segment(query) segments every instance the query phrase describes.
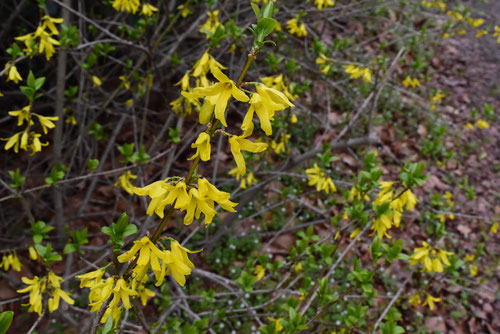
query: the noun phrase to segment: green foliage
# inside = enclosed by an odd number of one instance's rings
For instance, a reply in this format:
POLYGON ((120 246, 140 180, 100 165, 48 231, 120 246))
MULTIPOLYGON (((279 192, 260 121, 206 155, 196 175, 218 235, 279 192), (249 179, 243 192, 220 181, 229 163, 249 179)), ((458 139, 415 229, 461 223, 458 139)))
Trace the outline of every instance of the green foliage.
POLYGON ((26 178, 27 177, 21 176, 19 168, 15 170, 9 170, 8 172, 11 178, 13 183, 9 184, 12 189, 19 190, 24 185, 26 178))
POLYGON ((36 222, 31 223, 31 227, 30 234, 33 238, 34 243, 37 244, 41 243, 43 239, 48 238, 47 233, 53 230, 55 228, 52 226, 48 225, 44 222, 40 220, 36 222))
POLYGON ((47 242, 46 246, 41 245, 43 244, 35 243, 35 248, 38 253, 42 259, 45 266, 50 266, 52 262, 56 261, 60 261, 62 260, 62 256, 52 249, 52 244, 47 242))
POLYGON ((9 311, 5 311, 0 313, 0 334, 5 334, 10 327, 11 324, 13 319, 14 313, 15 312, 9 311))
POLYGON ((64 177, 67 170, 67 168, 64 164, 60 163, 57 163, 56 166, 51 169, 49 177, 45 178, 45 183, 51 186, 56 186, 56 182, 62 180, 64 177))
POLYGON ((136 225, 132 224, 129 224, 129 219, 127 214, 123 213, 119 218, 116 223, 112 223, 110 227, 105 227, 107 226, 102 227, 102 232, 110 237, 109 243, 112 245, 115 252, 119 252, 124 243, 124 238, 133 234, 137 233, 138 230, 136 225))
POLYGON ((72 232, 72 236, 71 241, 66 244, 63 251, 64 254, 68 254, 74 252, 78 252, 82 254, 83 254, 83 250, 79 247, 88 243, 87 234, 89 229, 85 228, 84 229, 80 231, 76 230, 72 232))

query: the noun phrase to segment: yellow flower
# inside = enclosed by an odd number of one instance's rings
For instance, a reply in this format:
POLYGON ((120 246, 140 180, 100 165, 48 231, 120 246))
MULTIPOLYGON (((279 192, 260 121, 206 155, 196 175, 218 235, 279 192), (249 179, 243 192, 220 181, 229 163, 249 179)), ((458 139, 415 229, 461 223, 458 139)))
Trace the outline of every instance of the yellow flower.
POLYGON ((244 138, 249 136, 248 131, 244 131, 246 132, 241 136, 231 136, 229 139, 230 148, 240 174, 245 176, 246 172, 246 166, 244 158, 240 150, 248 151, 254 153, 258 153, 262 152, 267 149, 268 144, 262 143, 254 143, 249 140, 244 138))
POLYGON ((211 12, 208 12, 208 16, 207 20, 204 24, 200 26, 199 32, 206 34, 206 38, 209 38, 209 34, 204 30, 206 30, 211 33, 215 33, 218 27, 222 25, 220 23, 218 18, 219 10, 215 10, 211 12))
POLYGON ((132 179, 136 179, 137 175, 132 174, 129 170, 121 175, 115 183, 114 185, 115 187, 119 186, 125 191, 131 195, 135 194, 134 193, 134 189, 135 187, 131 184, 130 180, 132 179))
POLYGON ((332 0, 315 0, 314 3, 314 4, 320 11, 324 8, 326 8, 330 6, 334 6, 335 4, 336 3, 332 0))
MULTIPOLYGON (((17 290, 18 293, 30 292, 29 299, 29 303, 24 305, 30 305, 28 312, 36 312, 40 317, 42 310, 42 292, 45 291, 45 284, 42 285, 40 280, 38 276, 34 276, 34 278, 30 279, 26 277, 21 278, 22 282, 28 286, 26 288, 17 290)), ((45 281, 42 282, 45 283, 45 281)))
POLYGON ((493 234, 497 233, 499 225, 499 223, 498 222, 494 222, 491 227, 490 229, 490 233, 493 234))
POLYGON ((29 286, 23 289, 17 290, 18 293, 30 292, 29 303, 26 305, 30 305, 29 312, 37 312, 40 316, 42 310, 43 292, 49 292, 50 297, 48 300, 48 304, 49 312, 52 312, 58 309, 60 298, 64 300, 70 305, 74 304, 74 300, 70 297, 68 293, 61 289, 60 283, 63 279, 55 274, 53 271, 49 271, 48 276, 40 278, 35 275, 33 279, 29 279, 26 277, 22 277, 22 282, 29 286))
POLYGON ((41 28, 44 30, 49 29, 52 35, 57 35, 59 34, 57 29, 54 23, 60 24, 63 23, 63 18, 53 18, 47 15, 46 15, 41 18, 42 26, 41 24, 41 28))
POLYGON ((102 84, 102 82, 100 78, 94 75, 92 76, 93 86, 94 87, 103 85, 102 84))
POLYGON ((438 249, 434 249, 425 241, 421 243, 423 246, 415 249, 410 259, 410 264, 415 265, 419 263, 424 267, 423 270, 425 272, 444 272, 443 263, 449 267, 450 263, 447 256, 453 253, 438 249))
POLYGON ((196 153, 187 160, 190 160, 194 159, 199 156, 202 161, 209 161, 211 153, 210 136, 207 132, 203 132, 201 133, 200 133, 195 143, 191 144, 191 147, 197 149, 196 153))
POLYGON ((75 277, 81 280, 80 284, 80 288, 81 288, 85 287, 90 288, 102 282, 102 278, 105 272, 105 268, 99 268, 99 269, 80 275, 76 275, 75 277))
POLYGON ((493 37, 497 37, 497 43, 500 43, 500 26, 495 26, 494 29, 493 37))
POLYGON ((38 117, 39 121, 42 126, 44 134, 47 134, 48 132, 47 128, 51 129, 55 127, 55 124, 51 121, 56 121, 59 119, 58 116, 48 117, 50 116, 42 116, 37 114, 33 114, 38 117))
POLYGON ((136 13, 140 6, 140 1, 138 0, 113 0, 112 3, 113 8, 118 11, 124 11, 129 12, 136 13))
POLYGON ((254 272, 257 278, 256 282, 262 279, 265 275, 265 268, 263 266, 259 265, 258 264, 255 268, 254 272))
POLYGON ((184 18, 191 14, 191 11, 189 7, 183 4, 181 5, 180 5, 176 8, 181 12, 181 16, 184 18))
POLYGON ((362 77, 363 77, 363 80, 369 83, 373 82, 372 81, 371 72, 369 68, 367 67, 359 67, 355 65, 351 64, 347 65, 342 66, 345 68, 346 73, 350 75, 350 78, 356 79, 362 77))
POLYGON ((180 85, 181 85, 181 89, 184 91, 186 91, 190 89, 189 80, 189 73, 185 73, 180 81, 175 84, 175 86, 180 85))
POLYGON ((31 110, 31 105, 28 105, 19 110, 9 111, 9 115, 18 118, 17 126, 21 126, 24 122, 26 120, 29 125, 33 125, 33 123, 31 120, 30 112, 31 110))
POLYGON ((418 203, 418 198, 414 195, 410 189, 407 189, 400 197, 401 200, 404 206, 405 204, 407 210, 412 210, 416 205, 417 201, 418 203))
POLYGON ((291 137, 291 135, 283 133, 281 133, 280 140, 279 142, 272 141, 271 143, 271 147, 276 154, 280 154, 281 152, 285 152, 287 149, 286 145, 291 137))
POLYGON ((477 121, 476 124, 479 128, 484 129, 488 129, 490 127, 489 123, 485 121, 480 119, 480 120, 477 121))
POLYGON ((29 249, 29 256, 31 260, 36 261, 38 258, 38 253, 34 247, 33 246, 29 246, 28 251, 29 249))
POLYGON ((2 140, 7 141, 6 145, 4 147, 5 150, 8 150, 13 147, 15 153, 18 153, 19 148, 20 148, 27 151, 28 149, 28 133, 27 131, 23 131, 15 134, 9 138, 6 139, 2 138, 2 140))
POLYGON ((474 129, 474 125, 473 125, 469 122, 467 122, 465 126, 466 130, 470 130, 474 129))
POLYGON ((170 245, 171 251, 166 251, 167 255, 167 260, 168 266, 167 275, 171 274, 176 281, 179 285, 184 286, 186 281, 185 275, 190 275, 194 265, 189 259, 187 255, 189 253, 197 253, 203 250, 192 251, 180 245, 178 241, 172 240, 170 245))
POLYGON ((308 178, 308 185, 313 186, 315 185, 318 192, 324 190, 327 194, 331 192, 336 192, 336 188, 331 178, 326 175, 315 162, 314 167, 310 168, 305 171, 308 178))
POLYGON ((144 306, 146 306, 148 298, 149 297, 154 297, 155 295, 156 294, 152 291, 144 287, 145 286, 141 284, 137 289, 137 291, 139 298, 140 298, 143 305, 144 306))
POLYGON ((293 113, 290 120, 292 124, 294 124, 298 122, 298 119, 296 115, 294 114, 293 113))
POLYGON ((409 299, 409 303, 413 306, 415 307, 416 306, 421 304, 421 299, 419 294, 417 293, 416 293, 409 299))
POLYGON ((199 117, 200 124, 206 124, 210 121, 215 108, 215 116, 226 128, 227 126, 224 113, 230 97, 232 96, 237 100, 243 102, 248 102, 249 98, 243 91, 236 87, 235 83, 231 80, 217 68, 213 68, 212 72, 214 76, 219 82, 209 87, 197 87, 191 92, 182 92, 182 95, 188 98, 197 98, 204 97, 205 99, 199 117))
POLYGON ((488 34, 488 31, 483 29, 480 30, 479 29, 475 36, 477 38, 482 37, 484 35, 488 34))
POLYGON ((249 102, 250 103, 250 107, 243 121, 241 129, 252 134, 253 128, 253 118, 254 112, 257 113, 262 130, 268 135, 272 134, 271 120, 272 120, 276 111, 282 110, 294 106, 284 94, 278 90, 273 88, 270 88, 263 84, 257 84, 256 87, 257 92, 253 94, 249 102))
MULTIPOLYGON (((207 50, 202 56, 194 65, 193 67, 193 71, 192 76, 195 77, 203 77, 207 74, 209 70, 213 71, 216 69, 222 70, 227 68, 223 66, 212 57, 207 50)), ((207 81, 207 85, 202 85, 204 86, 208 86, 208 79, 207 81)))
MULTIPOLYGON (((121 263, 130 261, 134 258, 136 253, 139 252, 139 255, 137 259, 137 267, 139 267, 136 272, 140 271, 145 273, 146 270, 140 270, 145 267, 147 268, 151 266, 157 280, 157 286, 162 284, 165 273, 165 262, 163 268, 162 267, 159 260, 161 259, 164 261, 166 260, 166 256, 164 252, 160 251, 151 241, 147 236, 146 236, 139 240, 134 241, 134 246, 128 251, 118 256, 117 260, 121 263)), ((139 277, 137 277, 138 282, 144 277, 139 277)))
POLYGON ((352 239, 356 238, 359 234, 361 231, 361 229, 360 228, 356 228, 350 235, 349 237, 352 239))
POLYGON ((21 267, 22 265, 17 256, 15 253, 8 253, 10 254, 3 255, 2 260, 0 267, 3 267, 4 271, 8 271, 11 266, 14 271, 21 271, 21 267))
POLYGON ((170 192, 173 188, 173 186, 169 184, 170 178, 166 178, 165 180, 157 181, 150 184, 142 188, 134 187, 134 193, 138 195, 143 196, 148 195, 152 199, 149 205, 146 213, 149 215, 153 215, 155 212, 160 218, 164 218, 164 210, 165 206, 172 203, 167 203, 166 199, 170 192))
POLYGON ((387 230, 391 228, 392 218, 390 215, 389 215, 384 214, 379 217, 375 219, 372 228, 373 232, 371 235, 377 233, 380 239, 382 240, 384 236, 387 236, 390 240, 391 236, 387 234, 387 230))
POLYGON ((468 17, 466 21, 474 28, 478 28, 479 27, 483 24, 484 24, 484 19, 480 18, 476 19, 474 19, 470 17, 468 17))
POLYGON ((318 64, 321 72, 326 75, 327 75, 331 68, 330 59, 328 59, 325 55, 321 53, 317 59, 316 57, 316 64, 318 64))
POLYGON ((22 78, 19 73, 14 63, 8 62, 5 66, 5 67, 7 70, 7 77, 6 81, 13 81, 17 84, 18 82, 22 80, 22 78))
POLYGON ((423 306, 428 305, 428 306, 431 311, 435 308, 435 302, 440 302, 441 300, 441 298, 437 298, 432 296, 429 294, 427 294, 426 298, 423 304, 423 306))
POLYGON ((410 87, 415 88, 420 86, 420 83, 418 79, 416 78, 412 78, 409 76, 407 76, 403 82, 403 85, 406 87, 412 86, 410 87))
POLYGON ((141 13, 145 16, 147 16, 149 17, 153 15, 155 11, 156 13, 158 10, 156 7, 150 4, 145 4, 147 3, 143 4, 141 13))
POLYGON ((477 275, 478 271, 478 267, 477 265, 473 265, 469 268, 470 274, 473 278, 474 277, 477 275))
POLYGON ((284 327, 281 325, 280 321, 284 320, 284 318, 280 318, 276 319, 269 317, 267 317, 267 319, 275 324, 275 332, 277 333, 282 331, 284 327))
POLYGON ((290 34, 295 35, 298 37, 302 37, 307 35, 307 31, 305 26, 304 23, 299 23, 298 19, 294 18, 287 21, 287 29, 290 34))

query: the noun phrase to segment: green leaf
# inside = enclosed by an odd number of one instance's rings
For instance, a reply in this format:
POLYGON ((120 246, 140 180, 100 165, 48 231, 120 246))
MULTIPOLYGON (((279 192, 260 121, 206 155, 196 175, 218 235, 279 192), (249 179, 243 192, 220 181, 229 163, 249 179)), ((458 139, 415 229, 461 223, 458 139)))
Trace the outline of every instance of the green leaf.
POLYGON ((28 87, 29 87, 36 91, 35 86, 35 77, 32 71, 30 70, 27 80, 27 83, 28 87))
POLYGON ((258 5, 254 4, 256 3, 251 3, 252 8, 258 20, 259 18, 260 20, 260 9, 259 9, 258 5))
POLYGON ((1 313, 0 314, 0 334, 5 334, 6 332, 9 328, 12 322, 14 314, 14 312, 10 311, 5 311, 1 313))
POLYGON ((72 253, 77 251, 78 249, 78 248, 75 244, 71 243, 67 243, 69 244, 66 244, 63 250, 63 253, 66 254, 72 253))

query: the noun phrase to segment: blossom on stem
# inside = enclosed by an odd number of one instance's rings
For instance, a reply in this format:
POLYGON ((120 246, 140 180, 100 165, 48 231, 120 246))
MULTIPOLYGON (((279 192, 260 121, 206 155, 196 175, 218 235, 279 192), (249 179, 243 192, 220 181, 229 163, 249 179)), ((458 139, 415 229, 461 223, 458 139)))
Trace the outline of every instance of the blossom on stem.
POLYGON ((178 241, 172 239, 170 245, 171 251, 166 251, 167 255, 167 262, 168 264, 167 275, 171 275, 176 280, 179 285, 184 286, 186 281, 185 275, 190 275, 194 265, 189 259, 187 255, 189 253, 197 253, 203 250, 192 251, 180 245, 178 241))
POLYGON ((191 160, 194 159, 199 156, 202 161, 209 161, 211 153, 210 136, 209 134, 205 132, 201 132, 198 137, 195 143, 191 144, 191 148, 196 148, 196 153, 187 160, 191 160))
POLYGON ((246 172, 246 166, 244 158, 240 150, 248 151, 254 153, 258 153, 262 152, 267 149, 268 145, 264 143, 254 143, 249 140, 244 138, 249 136, 248 131, 244 131, 246 132, 241 136, 234 136, 234 135, 229 138, 230 148, 240 174, 245 176, 246 172))
POLYGON ((204 96, 205 100, 202 106, 199 118, 200 124, 207 124, 210 120, 215 109, 215 117, 227 128, 227 124, 225 118, 225 111, 229 100, 232 96, 237 100, 243 102, 248 102, 249 98, 243 91, 236 87, 235 83, 231 80, 217 68, 213 68, 212 72, 214 76, 219 82, 209 87, 197 87, 191 92, 182 92, 182 95, 188 98, 200 98, 204 96))

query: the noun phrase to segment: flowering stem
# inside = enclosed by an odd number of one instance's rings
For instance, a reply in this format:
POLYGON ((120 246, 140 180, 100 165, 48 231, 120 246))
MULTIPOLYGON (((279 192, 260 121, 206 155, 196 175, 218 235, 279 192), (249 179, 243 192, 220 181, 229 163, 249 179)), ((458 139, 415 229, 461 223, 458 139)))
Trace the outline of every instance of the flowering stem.
MULTIPOLYGON (((158 241, 166 225, 171 218, 173 214, 175 205, 175 200, 169 208, 166 215, 161 221, 154 233, 150 241, 154 244, 158 241)), ((259 50, 260 49, 253 47, 248 55, 246 62, 238 79, 236 85, 239 87, 243 81, 243 80, 251 65, 256 58, 256 57, 259 50)), ((185 179, 185 184, 189 185, 193 179, 194 173, 198 166, 200 159, 199 155, 192 163, 185 179)), ((220 122, 221 121, 217 120, 210 126, 209 133, 210 138, 213 138, 215 132, 219 126, 220 122)), ((129 266, 125 272, 125 276, 128 276, 137 263, 137 257, 129 266)))

